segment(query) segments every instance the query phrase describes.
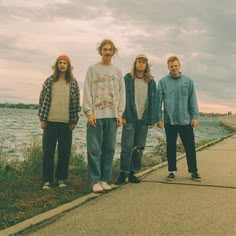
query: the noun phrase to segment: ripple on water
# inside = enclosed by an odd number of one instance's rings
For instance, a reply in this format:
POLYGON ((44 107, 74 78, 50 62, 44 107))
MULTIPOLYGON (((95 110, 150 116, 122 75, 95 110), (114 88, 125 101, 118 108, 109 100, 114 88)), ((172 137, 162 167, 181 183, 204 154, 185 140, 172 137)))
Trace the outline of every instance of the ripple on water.
MULTIPOLYGON (((37 116, 37 110, 4 108, 0 108, 0 149, 7 153, 8 157, 13 159, 22 157, 22 145, 26 143, 30 143, 33 138, 37 138, 41 141, 43 132, 40 126, 39 120, 37 116)), ((225 136, 231 132, 231 131, 220 124, 217 117, 200 117, 199 122, 199 126, 194 129, 195 134, 195 138, 197 142, 202 140, 217 139, 221 137, 225 136)), ((86 153, 86 117, 82 116, 79 121, 73 133, 73 144, 75 144, 79 153, 86 153)), ((164 129, 154 128, 150 129, 147 138, 147 145, 146 152, 151 151, 156 142, 158 136, 165 137, 164 129)), ((118 128, 117 137, 117 142, 116 149, 115 158, 119 158, 121 134, 122 128, 118 128)))

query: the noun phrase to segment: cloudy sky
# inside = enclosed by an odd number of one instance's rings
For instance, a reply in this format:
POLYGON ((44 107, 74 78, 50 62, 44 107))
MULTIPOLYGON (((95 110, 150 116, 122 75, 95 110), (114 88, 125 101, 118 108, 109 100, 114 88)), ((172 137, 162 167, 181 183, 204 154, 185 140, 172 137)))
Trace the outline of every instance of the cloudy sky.
POLYGON ((51 73, 51 67, 58 55, 63 54, 69 54, 74 68, 74 73, 79 83, 82 94, 85 74, 89 65, 98 62, 100 58, 96 50, 97 44, 104 38, 112 39, 115 43, 119 50, 119 55, 114 59, 114 63, 118 65, 124 73, 129 72, 135 54, 144 53, 149 57, 152 68, 152 72, 157 82, 168 73, 165 60, 171 55, 176 55, 180 58, 182 66, 182 72, 194 79, 198 98, 200 111, 205 112, 217 112, 224 113, 230 111, 236 114, 236 26, 236 0, 148 0, 144 1, 138 0, 43 0, 0 0, 0 103, 6 102, 17 103, 37 103, 42 84, 51 73))

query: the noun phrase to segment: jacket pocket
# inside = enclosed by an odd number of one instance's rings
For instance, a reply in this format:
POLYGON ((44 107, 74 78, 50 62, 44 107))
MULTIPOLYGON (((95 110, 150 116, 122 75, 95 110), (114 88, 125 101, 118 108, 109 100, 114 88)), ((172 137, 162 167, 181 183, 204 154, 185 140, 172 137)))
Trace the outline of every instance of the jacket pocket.
POLYGON ((181 93, 183 96, 187 96, 188 94, 188 86, 184 85, 182 86, 181 87, 181 93))

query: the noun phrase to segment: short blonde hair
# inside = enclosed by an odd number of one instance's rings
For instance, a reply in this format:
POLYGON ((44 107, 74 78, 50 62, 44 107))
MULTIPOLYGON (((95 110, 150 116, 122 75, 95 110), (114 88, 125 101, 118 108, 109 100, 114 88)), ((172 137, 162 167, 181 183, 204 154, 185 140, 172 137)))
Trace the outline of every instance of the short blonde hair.
POLYGON ((167 64, 169 64, 169 63, 174 61, 178 61, 179 65, 180 63, 180 62, 177 56, 172 56, 167 59, 167 64))

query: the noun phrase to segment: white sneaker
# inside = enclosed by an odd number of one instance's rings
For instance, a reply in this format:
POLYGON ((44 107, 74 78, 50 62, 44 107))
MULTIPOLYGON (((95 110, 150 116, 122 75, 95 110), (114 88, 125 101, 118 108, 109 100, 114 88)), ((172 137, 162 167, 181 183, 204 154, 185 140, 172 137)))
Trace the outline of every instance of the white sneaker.
POLYGON ((100 184, 103 190, 108 191, 112 189, 110 185, 106 182, 100 182, 100 184))
POLYGON ((51 189, 50 184, 50 182, 45 182, 42 188, 44 190, 46 190, 51 189))
POLYGON ((63 180, 59 180, 58 182, 58 186, 59 188, 63 188, 67 186, 66 185, 64 181, 63 180))
POLYGON ((95 184, 92 186, 92 189, 95 194, 96 193, 103 192, 103 188, 101 186, 99 182, 95 184))

